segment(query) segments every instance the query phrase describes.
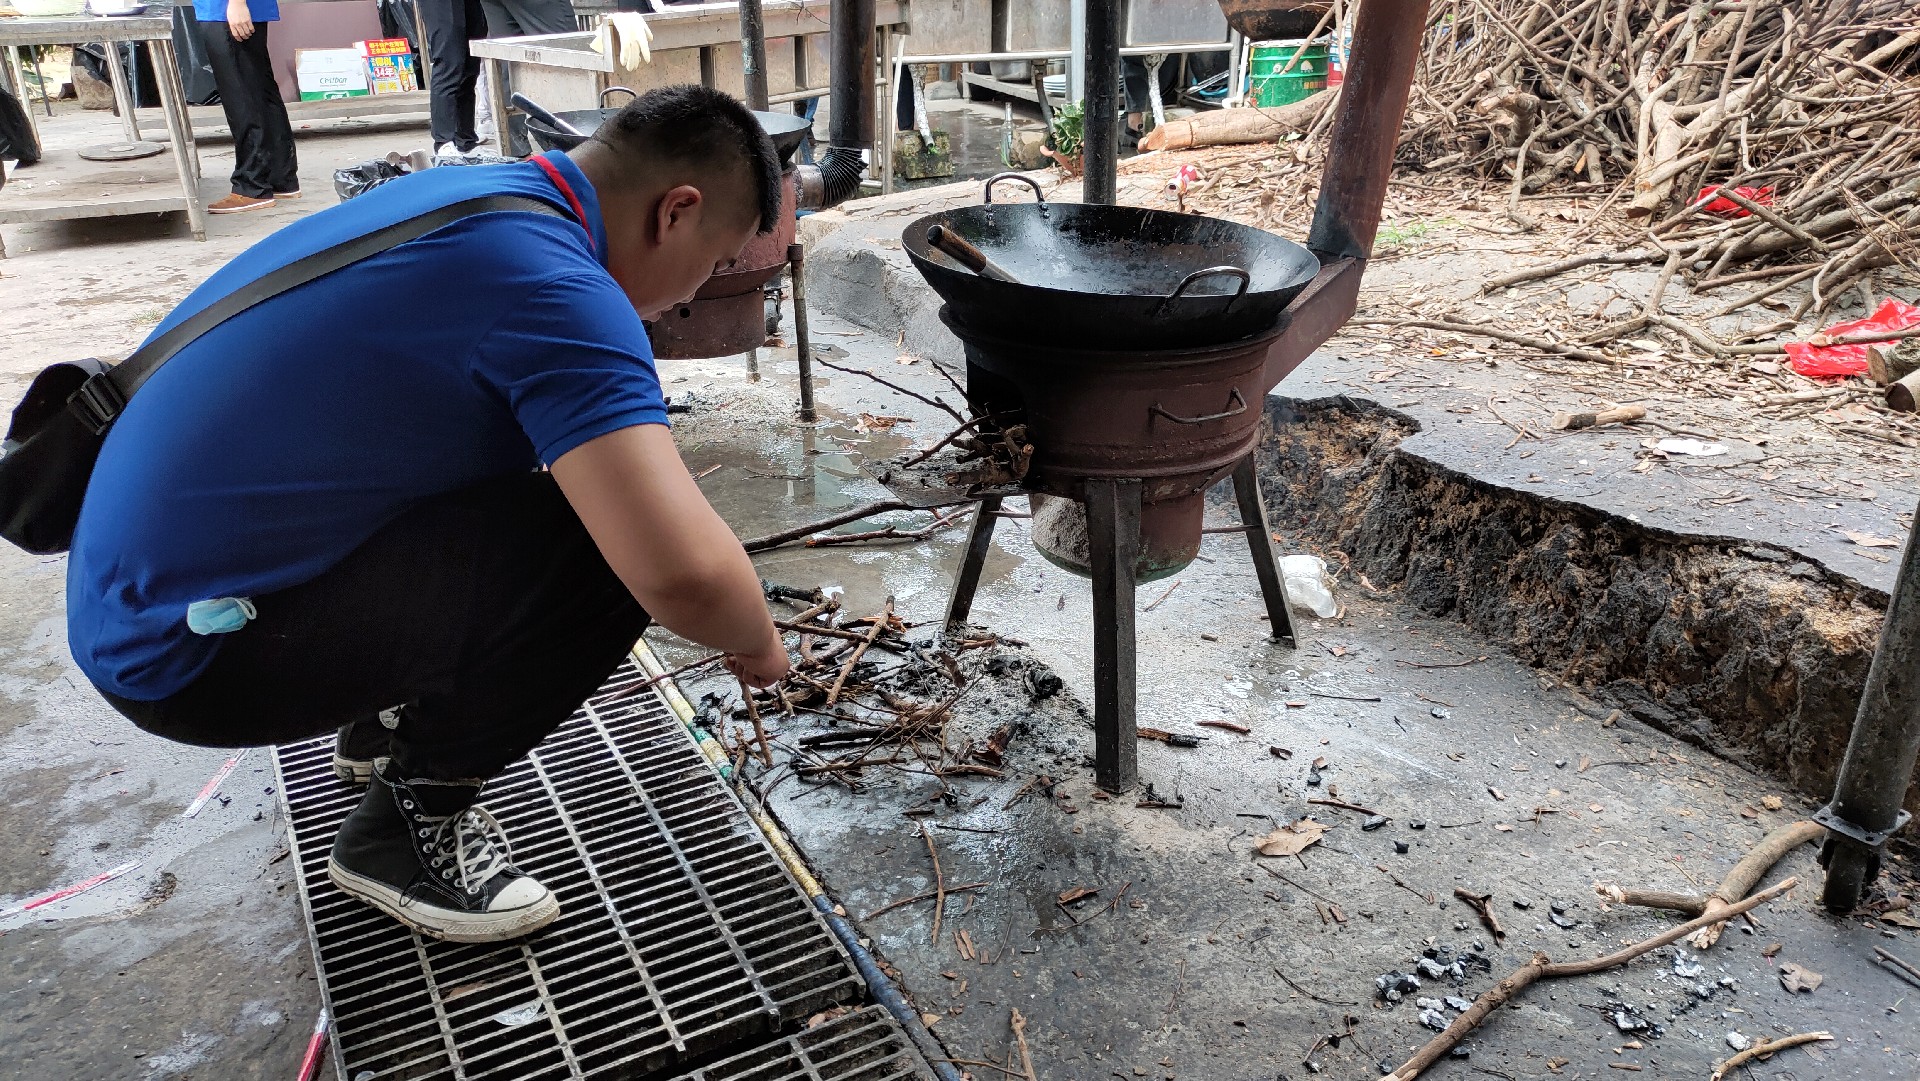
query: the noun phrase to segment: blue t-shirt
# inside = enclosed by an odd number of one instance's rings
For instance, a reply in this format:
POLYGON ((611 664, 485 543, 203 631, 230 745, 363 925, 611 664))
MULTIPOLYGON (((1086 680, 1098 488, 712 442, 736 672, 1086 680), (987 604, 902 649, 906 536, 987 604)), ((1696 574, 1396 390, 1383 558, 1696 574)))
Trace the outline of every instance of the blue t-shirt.
POLYGON ((552 462, 586 441, 622 428, 668 421, 642 320, 602 263, 607 241, 593 187, 565 154, 547 156, 581 202, 585 228, 551 179, 534 163, 434 168, 393 182, 282 229, 218 270, 159 325, 156 334, 263 273, 318 250, 439 206, 493 193, 533 196, 567 212, 559 217, 523 211, 477 214, 260 303, 204 334, 164 364, 136 394, 104 443, 77 525, 68 568, 68 632, 74 659, 95 685, 129 699, 153 702, 185 688, 211 663, 221 638, 190 633, 185 608, 195 600, 265 594, 314 579, 410 506, 426 498, 552 462))
MULTIPOLYGON (((227 22, 227 0, 194 0, 193 6, 196 22, 227 22)), ((279 17, 278 0, 246 0, 251 18, 256 23, 277 21, 279 17)))

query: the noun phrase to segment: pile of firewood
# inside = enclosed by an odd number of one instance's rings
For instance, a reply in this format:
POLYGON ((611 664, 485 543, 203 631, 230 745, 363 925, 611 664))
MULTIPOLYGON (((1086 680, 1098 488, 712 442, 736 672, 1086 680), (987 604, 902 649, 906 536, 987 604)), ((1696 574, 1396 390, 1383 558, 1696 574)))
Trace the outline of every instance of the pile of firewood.
POLYGON ((1531 227, 1520 196, 1537 191, 1593 194, 1619 210, 1606 216, 1632 247, 1564 261, 1550 272, 1599 263, 1664 263, 1696 291, 1749 282, 1728 312, 1804 281, 1811 287, 1795 318, 1827 311, 1857 286, 1872 296, 1874 271, 1916 265, 1920 252, 1913 230, 1920 225, 1920 6, 1909 0, 1574 0, 1435 0, 1401 144, 1401 164, 1432 171, 1469 173, 1508 186, 1507 212, 1523 229, 1531 227))

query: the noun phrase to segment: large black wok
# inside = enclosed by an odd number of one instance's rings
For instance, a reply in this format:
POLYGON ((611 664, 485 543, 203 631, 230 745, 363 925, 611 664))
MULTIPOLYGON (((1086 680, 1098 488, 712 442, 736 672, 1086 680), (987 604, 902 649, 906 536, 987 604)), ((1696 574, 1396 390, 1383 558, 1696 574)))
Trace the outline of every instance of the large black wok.
POLYGON ((1197 347, 1233 341, 1272 329, 1283 309, 1320 269, 1316 257, 1303 246, 1258 229, 1209 217, 1132 207, 1085 204, 991 203, 992 185, 1008 177, 1039 186, 1020 174, 1002 174, 987 181, 985 204, 927 215, 907 226, 903 247, 962 329, 1008 340, 1096 349, 1197 347), (928 228, 937 224, 953 231, 1018 280, 1018 284, 980 277, 928 243, 928 228))
MULTIPOLYGON (((527 117, 527 132, 542 150, 570 150, 580 145, 603 122, 619 112, 617 107, 559 112, 555 115, 587 135, 575 135, 558 130, 531 116, 527 117)), ((793 114, 757 111, 753 113, 771 138, 783 168, 789 162, 794 152, 802 143, 811 127, 811 120, 793 114)))

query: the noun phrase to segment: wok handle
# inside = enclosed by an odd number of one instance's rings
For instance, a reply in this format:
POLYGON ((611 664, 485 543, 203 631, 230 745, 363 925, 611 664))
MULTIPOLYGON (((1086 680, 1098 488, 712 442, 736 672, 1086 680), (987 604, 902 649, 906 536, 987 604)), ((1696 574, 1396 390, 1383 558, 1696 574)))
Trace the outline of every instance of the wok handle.
POLYGON ((636 99, 640 96, 637 91, 625 86, 612 86, 601 91, 599 97, 602 107, 607 107, 607 96, 615 92, 623 92, 629 95, 630 100, 636 99))
POLYGON ((1198 280, 1217 275, 1229 275, 1239 278, 1239 288, 1232 296, 1223 312, 1230 311, 1240 298, 1244 296, 1250 287, 1250 274, 1245 269, 1230 265, 1221 265, 1194 271, 1181 280, 1174 291, 1156 306, 1149 318, 1157 319, 1165 313, 1168 306, 1198 280))
POLYGON ((577 127, 549 111, 520 92, 514 92, 511 96, 511 103, 523 112, 561 133, 578 136, 586 136, 577 127))
POLYGON ((1157 403, 1149 408, 1150 415, 1159 416, 1175 423, 1186 425, 1194 425, 1231 418, 1246 412, 1248 406, 1237 387, 1230 391, 1229 408, 1219 413, 1190 417, 1183 417, 1172 414, 1157 403))
POLYGON ((982 277, 1018 284, 1017 280, 997 265, 974 245, 949 228, 939 224, 928 226, 926 238, 929 246, 945 254, 972 272, 982 277))
POLYGON ((1032 188, 1037 202, 1044 209, 1047 205, 1044 192, 1036 180, 1020 172, 1008 171, 992 176, 986 180, 983 187, 983 203, 989 204, 993 203, 993 189, 996 184, 1005 180, 1011 180, 1023 183, 1032 188))

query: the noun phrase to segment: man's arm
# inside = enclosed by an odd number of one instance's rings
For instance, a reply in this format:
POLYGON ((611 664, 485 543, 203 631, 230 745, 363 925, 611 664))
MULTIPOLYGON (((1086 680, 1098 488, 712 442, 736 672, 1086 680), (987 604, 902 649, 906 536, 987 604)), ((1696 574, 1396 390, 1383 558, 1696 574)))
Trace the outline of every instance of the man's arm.
POLYGON ((230 35, 236 41, 245 41, 251 37, 255 29, 247 0, 228 0, 226 8, 230 35))
POLYGON ((709 505, 679 457, 667 426, 643 423, 599 436, 565 453, 550 466, 553 475, 606 560, 653 619, 681 636, 730 654, 726 667, 756 686, 768 686, 788 670, 788 656, 769 616, 755 568, 731 530, 709 505))

